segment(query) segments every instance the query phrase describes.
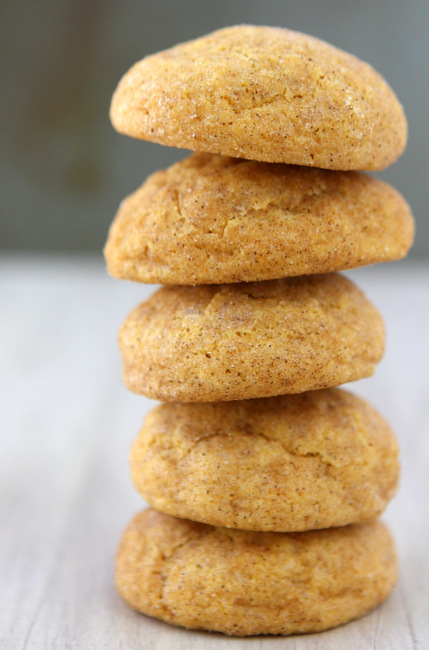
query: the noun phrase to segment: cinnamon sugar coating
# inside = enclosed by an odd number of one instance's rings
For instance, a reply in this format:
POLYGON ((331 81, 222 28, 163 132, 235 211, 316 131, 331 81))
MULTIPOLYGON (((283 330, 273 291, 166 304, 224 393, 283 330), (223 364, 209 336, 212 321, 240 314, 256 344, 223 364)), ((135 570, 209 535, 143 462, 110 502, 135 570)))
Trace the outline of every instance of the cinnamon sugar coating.
POLYGON ((341 389, 325 389, 301 394, 251 400, 198 404, 162 404, 149 413, 141 430, 133 445, 131 455, 131 473, 136 488, 148 503, 161 512, 214 525, 250 530, 288 532, 325 528, 368 521, 381 514, 396 490, 399 469, 397 440, 386 421, 365 401, 341 389))
POLYGON ((273 396, 335 386, 371 375, 384 352, 384 329, 381 316, 360 290, 344 276, 334 273, 243 284, 163 287, 135 309, 126 319, 119 332, 119 341, 124 367, 124 382, 130 390, 163 401, 196 402, 244 399, 273 396))
POLYGON ((121 133, 167 145, 255 160, 286 163, 341 170, 380 170, 393 163, 406 147, 407 125, 402 107, 388 84, 372 67, 353 56, 316 38, 282 28, 241 25, 227 28, 147 57, 133 66, 122 78, 112 99, 111 116, 114 127, 121 133))
POLYGON ((397 578, 397 564, 394 546, 387 529, 378 521, 303 533, 280 533, 252 532, 214 527, 176 518, 149 509, 137 515, 124 532, 117 555, 116 568, 116 583, 120 594, 131 607, 146 614, 186 628, 211 630, 238 636, 265 634, 289 634, 320 631, 339 625, 363 615, 383 601, 391 593, 397 578))
POLYGON ((407 203, 397 191, 379 179, 357 172, 337 172, 296 166, 254 162, 208 154, 194 154, 165 170, 156 172, 135 192, 124 200, 111 227, 105 250, 108 271, 117 278, 157 284, 200 284, 246 282, 344 270, 405 257, 412 243, 414 231, 413 219, 407 203))

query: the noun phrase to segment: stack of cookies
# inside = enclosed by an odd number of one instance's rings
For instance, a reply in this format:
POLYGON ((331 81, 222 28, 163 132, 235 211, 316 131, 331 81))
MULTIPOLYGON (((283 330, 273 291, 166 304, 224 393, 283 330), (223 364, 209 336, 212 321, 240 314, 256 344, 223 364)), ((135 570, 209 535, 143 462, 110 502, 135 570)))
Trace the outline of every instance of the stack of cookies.
POLYGON ((117 584, 120 594, 134 609, 179 625, 237 635, 278 634, 319 631, 363 615, 389 596, 397 576, 395 550, 388 531, 377 519, 395 492, 398 475, 397 439, 383 418, 366 402, 336 386, 371 375, 385 348, 382 317, 356 286, 337 271, 403 258, 412 244, 413 220, 406 202, 393 188, 359 170, 383 170, 404 150, 407 127, 402 108, 388 85, 370 66, 317 39, 283 29, 239 25, 143 59, 123 77, 113 98, 111 121, 121 133, 197 152, 166 170, 155 173, 121 205, 104 250, 110 274, 118 278, 166 285, 129 315, 119 333, 126 385, 133 391, 164 402, 149 414, 131 452, 133 483, 151 507, 138 515, 125 531, 117 554, 117 584))

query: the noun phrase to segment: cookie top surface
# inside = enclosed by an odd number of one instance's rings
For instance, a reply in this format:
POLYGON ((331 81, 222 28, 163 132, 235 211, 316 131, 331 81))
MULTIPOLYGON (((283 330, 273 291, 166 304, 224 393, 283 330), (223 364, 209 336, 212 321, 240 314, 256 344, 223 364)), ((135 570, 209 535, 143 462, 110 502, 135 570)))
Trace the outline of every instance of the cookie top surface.
POLYGON ((291 534, 283 533, 252 532, 214 527, 168 516, 150 509, 139 514, 124 532, 117 555, 116 582, 120 594, 130 606, 137 610, 171 623, 194 629, 205 629, 240 636, 263 634, 288 634, 319 631, 341 624, 365 614, 386 598, 394 587, 397 577, 397 562, 391 536, 379 521, 317 531, 291 534))
POLYGON ((343 270, 404 257, 412 244, 414 227, 411 211, 402 196, 386 183, 362 173, 330 171, 289 165, 270 164, 208 154, 194 154, 169 168, 155 173, 133 194, 123 201, 110 230, 105 252, 109 273, 118 278, 158 284, 192 284, 246 282, 343 270))
POLYGON ((124 322, 118 335, 124 367, 124 380, 129 389, 160 401, 200 402, 258 398, 330 387, 371 375, 384 351, 384 330, 381 316, 364 295, 351 281, 338 273, 243 284, 163 287, 133 311, 124 322))
POLYGON ((407 123, 401 106, 388 84, 370 65, 316 38, 281 28, 242 25, 227 28, 148 57, 135 64, 121 80, 114 94, 111 109, 112 123, 118 132, 167 145, 249 159, 343 170, 380 170, 395 161, 406 146, 407 123))
POLYGON ((395 492, 399 470, 397 441, 389 426, 375 410, 359 398, 339 389, 328 389, 272 398, 203 404, 163 404, 150 412, 132 448, 131 467, 134 484, 146 501, 161 512, 214 525, 249 530, 291 532, 340 526, 372 520, 381 513, 395 492))

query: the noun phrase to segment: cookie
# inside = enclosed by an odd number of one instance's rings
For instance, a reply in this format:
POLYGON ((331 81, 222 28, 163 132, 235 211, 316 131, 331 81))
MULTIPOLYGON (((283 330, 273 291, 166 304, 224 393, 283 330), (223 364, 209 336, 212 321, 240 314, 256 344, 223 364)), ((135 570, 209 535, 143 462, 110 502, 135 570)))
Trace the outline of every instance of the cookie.
POLYGON ((338 172, 287 165, 252 162, 209 154, 194 154, 164 171, 156 172, 133 194, 124 200, 111 227, 105 251, 109 273, 118 278, 158 284, 199 284, 245 282, 343 270, 404 257, 412 244, 414 229, 410 209, 401 195, 388 185, 377 179, 358 172, 338 172))
POLYGON ((149 615, 187 628, 211 630, 238 636, 265 634, 289 634, 320 631, 339 625, 363 615, 383 601, 393 589, 397 578, 397 566, 394 546, 388 531, 378 521, 318 531, 291 533, 252 532, 214 527, 172 517, 150 509, 136 516, 123 535, 117 555, 116 582, 119 593, 132 608, 149 615))
POLYGON ((399 469, 397 441, 389 426, 377 412, 361 399, 339 389, 327 389, 300 394, 261 399, 203 404, 163 404, 150 412, 132 448, 131 457, 132 478, 137 489, 148 503, 161 512, 217 526, 262 531, 292 532, 332 527, 368 521, 381 514, 396 490, 399 469))
POLYGON ((279 395, 335 386, 371 375, 384 350, 384 330, 381 316, 364 295, 351 281, 339 274, 324 274, 244 284, 163 287, 133 311, 124 322, 119 333, 119 343, 123 359, 125 384, 130 390, 161 401, 198 402, 246 399, 279 395))
POLYGON ((316 38, 281 28, 242 25, 227 28, 148 57, 137 63, 123 76, 112 98, 111 119, 114 127, 121 133, 166 145, 254 160, 285 163, 339 170, 381 170, 395 161, 404 150, 407 137, 407 123, 402 107, 386 81, 368 64, 316 38))

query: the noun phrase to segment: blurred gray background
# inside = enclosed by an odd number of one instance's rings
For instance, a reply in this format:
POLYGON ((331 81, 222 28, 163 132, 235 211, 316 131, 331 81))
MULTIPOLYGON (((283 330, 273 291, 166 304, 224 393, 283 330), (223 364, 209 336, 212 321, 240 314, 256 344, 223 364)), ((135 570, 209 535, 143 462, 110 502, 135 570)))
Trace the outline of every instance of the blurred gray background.
POLYGON ((198 0, 118 1, 108 0, 56 0, 52 2, 37 0, 2 0, 0 4, 1 135, 0 172, 2 191, 0 222, 0 248, 4 250, 71 251, 100 251, 105 242, 107 231, 121 199, 139 186, 149 174, 185 156, 187 152, 131 139, 114 133, 108 118, 110 98, 119 79, 132 64, 146 55, 227 25, 246 23, 282 26, 314 35, 352 53, 369 62, 387 79, 403 104, 409 121, 409 140, 406 152, 393 166, 380 175, 404 194, 411 206, 417 221, 417 236, 412 256, 421 258, 429 254, 429 122, 429 0, 284 0, 217 0, 213 2, 198 0))

